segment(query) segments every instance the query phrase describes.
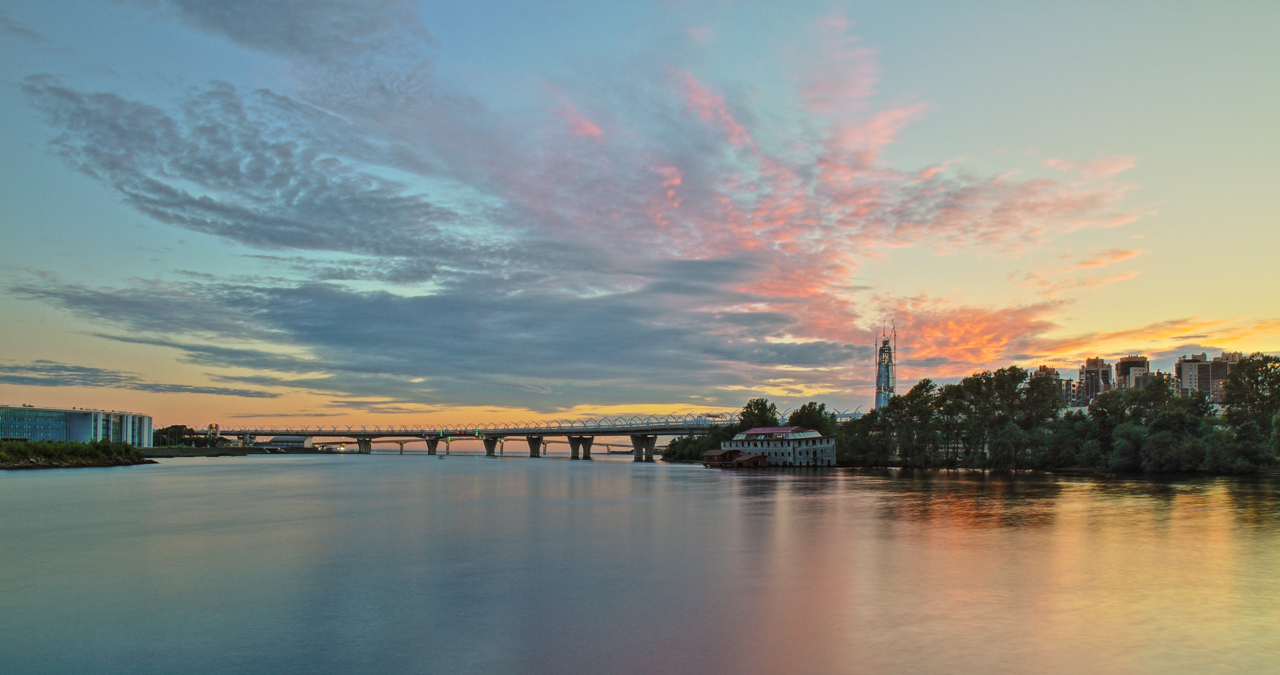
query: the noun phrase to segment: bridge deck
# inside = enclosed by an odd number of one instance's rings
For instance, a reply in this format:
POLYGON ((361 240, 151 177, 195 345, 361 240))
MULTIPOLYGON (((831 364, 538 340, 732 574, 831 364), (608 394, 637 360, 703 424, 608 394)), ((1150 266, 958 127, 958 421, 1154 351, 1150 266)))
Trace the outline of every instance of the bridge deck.
POLYGON ((306 426, 291 428, 246 427, 238 428, 213 427, 211 435, 235 437, 252 436, 286 436, 370 439, 380 438, 391 439, 398 438, 417 439, 534 437, 559 436, 698 435, 708 433, 713 426, 726 426, 738 422, 736 413, 675 416, 653 416, 554 421, 533 423, 464 425, 409 427, 306 426))

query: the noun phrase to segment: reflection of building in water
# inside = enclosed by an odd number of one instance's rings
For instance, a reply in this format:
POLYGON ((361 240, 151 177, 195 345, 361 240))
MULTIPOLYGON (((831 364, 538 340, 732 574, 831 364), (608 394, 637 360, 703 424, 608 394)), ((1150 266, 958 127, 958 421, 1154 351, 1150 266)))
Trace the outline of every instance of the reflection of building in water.
POLYGON ((39 408, 24 405, 20 407, 0 406, 0 439, 10 440, 91 442, 102 440, 126 443, 139 447, 152 447, 152 420, 150 416, 126 412, 72 408, 39 408))
POLYGON ((721 449, 704 452, 704 465, 765 466, 835 466, 834 437, 825 437, 819 432, 796 426, 754 428, 738 434, 732 440, 722 442, 721 449))
POLYGON ((875 409, 881 409, 887 405, 890 399, 894 394, 895 376, 896 327, 890 334, 882 334, 880 347, 877 352, 876 365, 876 384, 875 409))

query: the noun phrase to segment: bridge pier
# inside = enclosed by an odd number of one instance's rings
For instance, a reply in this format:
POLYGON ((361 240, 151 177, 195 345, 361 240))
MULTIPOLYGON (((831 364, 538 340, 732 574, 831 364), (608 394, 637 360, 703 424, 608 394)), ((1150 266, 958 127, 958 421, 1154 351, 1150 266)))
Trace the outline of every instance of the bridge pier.
POLYGON ((657 435, 631 435, 630 437, 634 452, 634 462, 653 462, 653 451, 656 444, 657 435))
POLYGON ((398 441, 394 441, 399 445, 399 454, 402 455, 404 454, 404 446, 407 441, 399 440, 398 441))
POLYGON ((590 452, 594 439, 592 436, 569 436, 568 439, 571 451, 571 455, 570 459, 575 460, 580 459, 592 460, 590 452))
POLYGON ((527 436, 526 440, 528 444, 530 453, 529 457, 540 457, 543 443, 544 437, 540 436, 527 436))
POLYGON ((436 455, 438 446, 441 439, 428 437, 424 439, 426 443, 427 447, 427 455, 436 455))
POLYGON ((358 454, 371 454, 372 439, 368 438, 357 438, 358 454))
POLYGON ((486 456, 495 456, 495 452, 500 441, 499 437, 484 437, 482 440, 485 450, 486 456))

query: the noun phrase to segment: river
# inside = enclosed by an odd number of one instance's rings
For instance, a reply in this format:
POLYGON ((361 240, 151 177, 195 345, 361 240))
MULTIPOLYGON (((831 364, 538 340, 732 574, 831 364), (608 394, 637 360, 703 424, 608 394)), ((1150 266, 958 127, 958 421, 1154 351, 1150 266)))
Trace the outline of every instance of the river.
POLYGON ((6 673, 817 673, 1280 673, 1280 481, 1269 479, 1108 480, 1091 477, 793 470, 750 473, 602 458, 591 462, 546 459, 377 455, 166 459, 156 466, 0 473, 0 670, 6 673))

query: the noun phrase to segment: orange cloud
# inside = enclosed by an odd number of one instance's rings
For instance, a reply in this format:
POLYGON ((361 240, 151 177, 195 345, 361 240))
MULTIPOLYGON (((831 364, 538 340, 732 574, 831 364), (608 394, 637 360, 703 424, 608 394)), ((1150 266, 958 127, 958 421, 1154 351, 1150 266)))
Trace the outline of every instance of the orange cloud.
POLYGON ((1060 300, 1008 307, 987 307, 951 304, 944 298, 922 297, 881 299, 876 311, 882 316, 891 317, 897 326, 903 379, 951 377, 964 376, 977 370, 998 368, 1015 362, 1028 367, 1040 363, 1074 365, 1089 356, 1163 352, 1174 349, 1193 338, 1203 344, 1250 349, 1250 345, 1280 336, 1280 319, 1243 318, 1214 320, 1197 317, 1168 320, 1112 331, 1086 333, 1064 337, 1053 336, 1061 327, 1051 318, 1068 304, 1060 300))

